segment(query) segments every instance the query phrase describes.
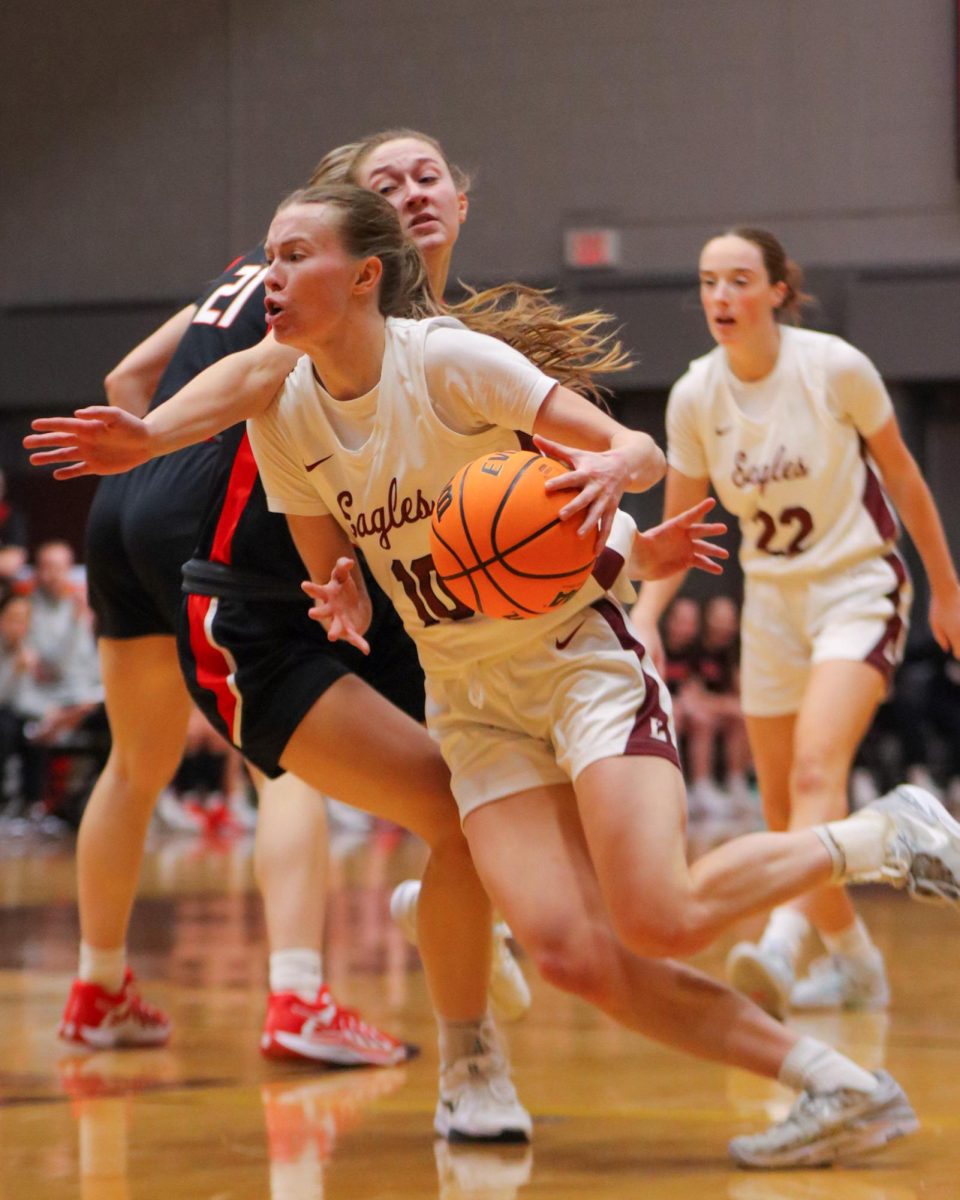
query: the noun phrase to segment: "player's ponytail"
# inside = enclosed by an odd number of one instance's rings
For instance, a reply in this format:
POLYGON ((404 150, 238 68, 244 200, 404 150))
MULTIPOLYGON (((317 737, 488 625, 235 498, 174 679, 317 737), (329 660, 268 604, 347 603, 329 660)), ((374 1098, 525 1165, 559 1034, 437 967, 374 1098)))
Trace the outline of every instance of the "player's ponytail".
POLYGON ((607 327, 612 319, 609 314, 596 310, 579 313, 569 313, 550 299, 550 292, 520 284, 512 283, 480 291, 466 287, 467 299, 457 304, 445 306, 445 311, 476 331, 498 338, 516 349, 554 379, 605 408, 603 385, 597 383, 595 377, 625 371, 633 363, 613 330, 607 327))
POLYGON ((397 214, 388 201, 373 191, 345 183, 326 183, 298 190, 285 199, 279 209, 298 204, 322 204, 334 208, 339 215, 339 227, 345 252, 358 259, 375 255, 384 267, 377 305, 384 316, 419 318, 445 313, 457 318, 472 330, 492 336, 516 348, 552 378, 603 405, 602 390, 595 377, 628 369, 631 361, 613 332, 604 328, 611 318, 598 310, 571 315, 553 302, 548 292, 515 283, 480 291, 467 288, 467 299, 454 305, 442 305, 434 298, 425 266, 416 244, 403 234, 397 214))

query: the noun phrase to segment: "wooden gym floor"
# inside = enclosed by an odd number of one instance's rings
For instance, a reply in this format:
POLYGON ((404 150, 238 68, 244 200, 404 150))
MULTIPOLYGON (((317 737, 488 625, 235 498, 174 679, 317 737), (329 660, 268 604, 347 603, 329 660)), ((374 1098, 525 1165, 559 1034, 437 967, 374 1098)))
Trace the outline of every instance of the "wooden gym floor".
MULTIPOLYGON (((789 1094, 762 1080, 666 1052, 628 1034, 586 1006, 533 980, 534 1010, 510 1035, 516 1082, 536 1121, 533 1147, 475 1148, 434 1144, 431 1125, 436 1093, 435 1036, 418 961, 385 916, 391 884, 418 870, 423 857, 412 841, 378 840, 341 860, 331 901, 327 975, 339 998, 424 1049, 421 1057, 400 1069, 337 1071, 265 1062, 257 1046, 266 991, 263 923, 252 881, 250 840, 158 839, 149 852, 132 938, 132 956, 148 997, 169 1010, 177 1026, 168 1049, 75 1055, 53 1033, 75 967, 76 939, 72 844, 0 833, 0 1200, 433 1200, 628 1200, 956 1200, 960 1195, 960 930, 956 916, 881 890, 864 893, 863 910, 888 958, 895 998, 889 1014, 846 1014, 802 1021, 804 1030, 832 1041, 867 1066, 886 1064, 905 1086, 921 1116, 923 1131, 854 1168, 756 1175, 731 1168, 724 1149, 730 1135, 759 1128, 787 1111, 789 1094)), ((703 967, 718 972, 732 937, 700 960, 703 967)))

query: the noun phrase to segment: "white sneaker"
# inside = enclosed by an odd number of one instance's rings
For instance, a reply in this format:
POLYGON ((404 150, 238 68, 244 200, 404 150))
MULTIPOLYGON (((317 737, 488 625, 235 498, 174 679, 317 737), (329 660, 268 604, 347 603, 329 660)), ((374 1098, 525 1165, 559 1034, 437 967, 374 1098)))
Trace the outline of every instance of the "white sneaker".
MULTIPOLYGON (((491 1012, 498 1021, 511 1022, 521 1019, 531 1007, 531 995, 529 986, 517 961, 508 944, 511 933, 506 923, 498 922, 493 927, 493 951, 488 993, 491 1012)), ((419 880, 407 880, 398 885, 391 894, 390 907, 391 916, 411 944, 417 945, 417 907, 421 885, 419 880)))
POLYGON ((887 819, 890 825, 885 860, 878 868, 858 873, 847 878, 846 882, 884 882, 908 890, 915 898, 943 903, 960 902, 960 825, 934 796, 915 786, 904 783, 875 802, 851 820, 875 818, 878 814, 887 819))
POLYGON ((495 1047, 484 1047, 483 1052, 457 1059, 451 1067, 441 1072, 439 1097, 434 1124, 436 1133, 450 1141, 493 1141, 522 1142, 531 1140, 532 1122, 529 1114, 520 1103, 509 1074, 509 1065, 503 1054, 495 1047))
POLYGON ((790 1001, 793 1008, 803 1010, 872 1010, 886 1008, 891 999, 882 956, 878 953, 866 959, 837 954, 829 955, 817 959, 812 963, 807 977, 798 981, 792 989, 790 1001))
POLYGON ((732 988, 746 995, 769 1014, 779 1020, 785 1020, 790 1003, 791 991, 794 984, 794 971, 792 965, 780 954, 764 950, 757 944, 747 941, 742 941, 733 947, 726 960, 726 977, 732 988))
POLYGON ((821 1094, 801 1093, 785 1120, 758 1134, 734 1138, 729 1144, 729 1151, 735 1162, 742 1167, 769 1169, 821 1166, 849 1160, 880 1149, 890 1141, 919 1129, 919 1122, 902 1089, 886 1071, 873 1072, 878 1084, 870 1093, 845 1089, 821 1094))

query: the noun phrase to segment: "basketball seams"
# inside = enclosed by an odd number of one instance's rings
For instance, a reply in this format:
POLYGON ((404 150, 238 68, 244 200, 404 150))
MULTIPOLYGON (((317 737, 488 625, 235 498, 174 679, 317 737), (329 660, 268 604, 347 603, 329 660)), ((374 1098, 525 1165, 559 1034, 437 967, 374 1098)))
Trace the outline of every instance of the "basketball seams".
POLYGON ((536 489, 555 469, 551 458, 527 451, 508 452, 499 472, 483 472, 483 466, 491 457, 504 458, 503 452, 493 452, 463 466, 450 482, 449 503, 443 508, 444 534, 435 510, 431 530, 443 570, 434 562, 437 578, 454 597, 483 613, 506 618, 539 615, 552 609, 579 590, 595 564, 594 554, 580 561, 583 551, 574 532, 557 529, 565 524, 556 514, 558 498, 536 489), (515 540, 504 548, 497 543, 507 526, 515 540), (550 516, 548 520, 530 532, 528 520, 550 516), (568 565, 571 556, 578 558, 576 565, 568 565), (530 469, 539 468, 536 475, 529 476, 530 469))

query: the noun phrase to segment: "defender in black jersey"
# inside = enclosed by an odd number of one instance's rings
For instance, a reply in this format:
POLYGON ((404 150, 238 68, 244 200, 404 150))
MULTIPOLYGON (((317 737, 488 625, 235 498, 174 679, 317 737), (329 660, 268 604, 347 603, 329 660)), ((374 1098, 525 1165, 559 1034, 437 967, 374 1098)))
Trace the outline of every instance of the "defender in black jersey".
POLYGON ((178 633, 179 658, 192 696, 211 722, 270 778, 283 773, 279 762, 287 742, 313 704, 334 681, 355 673, 418 722, 423 720, 424 680, 415 649, 392 605, 364 566, 364 575, 375 611, 370 631, 371 653, 368 657, 344 642, 330 643, 322 627, 308 617, 303 593, 297 582, 305 570, 282 516, 270 512, 245 430, 237 426, 223 434, 224 444, 215 485, 215 503, 209 505, 196 555, 183 567, 184 596, 178 633))
MULTIPOLYGON (((221 449, 219 437, 147 463, 126 474, 106 477, 98 488, 88 520, 86 558, 91 604, 96 615, 98 636, 122 639, 175 633, 180 602, 181 569, 196 547, 201 519, 209 500, 221 449)), ((264 260, 262 246, 234 261, 200 296, 186 335, 179 342, 154 394, 150 409, 157 408, 206 367, 227 354, 253 345, 264 336, 263 297, 264 260)))
MULTIPOLYGON (((114 732, 114 751, 96 790, 80 833, 81 971, 72 988, 60 1030, 65 1039, 95 1046, 159 1044, 169 1036, 170 1020, 140 998, 129 971, 123 972, 123 952, 88 943, 85 914, 95 937, 113 942, 121 915, 126 929, 135 885, 129 868, 140 866, 139 810, 151 808, 158 787, 167 783, 178 752, 176 712, 161 714, 173 729, 161 739, 150 701, 172 710, 170 670, 177 671, 173 636, 177 631, 183 563, 196 551, 203 514, 208 514, 193 571, 204 590, 204 558, 210 554, 212 566, 234 571, 232 600, 224 599, 216 633, 224 647, 236 640, 250 744, 247 758, 271 777, 282 773, 278 760, 288 737, 331 683, 360 667, 369 679, 372 665, 330 643, 306 614, 306 600, 294 583, 303 570, 283 517, 270 515, 255 473, 245 469, 249 451, 243 427, 101 481, 86 532, 88 576, 107 682, 107 701, 114 732), (142 704, 137 715, 124 694, 110 707, 124 665, 143 670, 142 704), (105 894, 102 882, 102 853, 110 835, 119 884, 105 894), (256 583, 248 604, 244 587, 243 569, 256 583), (263 604, 263 580, 275 587, 268 604, 263 604)), ((406 1044, 340 1010, 321 981, 318 952, 316 977, 307 970, 292 974, 289 991, 273 987, 261 1047, 266 1054, 351 1064, 392 1065, 409 1054, 406 1044), (302 1010, 308 1010, 307 1025, 324 1013, 323 1027, 308 1037, 302 1010), (309 974, 309 996, 300 995, 309 974)), ((259 247, 235 260, 204 292, 169 360, 149 406, 152 412, 213 361, 259 342, 265 334, 263 249, 259 247)), ((386 694, 422 720, 423 682, 414 650, 385 597, 379 606, 389 614, 379 666, 386 694)), ((189 634, 183 640, 184 669, 190 692, 212 722, 244 751, 244 730, 226 725, 217 702, 223 697, 210 672, 195 669, 189 634)), ((303 795, 304 852, 313 855, 323 798, 303 795)), ((209 595, 184 599, 183 608, 217 604, 209 595)))
MULTIPOLYGON (((418 941, 440 1027, 442 1083, 436 1130, 448 1137, 485 1140, 529 1135, 530 1118, 517 1100, 487 1009, 498 1010, 518 1017, 529 1004, 529 990, 501 938, 491 972, 490 907, 469 854, 449 788, 449 776, 434 742, 422 727, 362 680, 375 670, 377 686, 419 715, 420 669, 406 655, 405 642, 391 633, 392 609, 379 612, 377 645, 370 659, 359 662, 348 647, 334 649, 311 628, 308 643, 301 620, 307 602, 275 573, 273 534, 257 533, 258 556, 246 560, 244 531, 258 528, 253 490, 231 489, 221 475, 214 489, 220 498, 187 573, 187 625, 179 640, 194 691, 217 720, 265 768, 285 766, 313 785, 405 826, 423 838, 431 850, 418 902, 415 883, 403 911, 404 925, 418 941)), ((403 226, 421 253, 437 295, 442 294, 459 228, 467 213, 466 177, 450 166, 438 144, 422 135, 394 131, 330 152, 313 178, 341 178, 355 170, 391 174, 392 185, 365 177, 364 185, 389 194, 403 226)), ((307 1006, 298 984, 283 1013, 269 1012, 262 1043, 270 1054, 303 1054, 296 1021, 310 1040, 349 1035, 351 1021, 329 1023, 326 988, 307 1006)), ((289 853, 279 861, 287 882, 301 871, 313 844, 280 793, 293 779, 290 772, 269 785, 270 804, 262 797, 257 851, 268 811, 284 821, 289 853)), ((282 377, 290 352, 268 343, 236 359, 239 370, 254 356, 256 374, 282 377)), ((125 414, 94 407, 76 415, 131 433, 137 428, 132 405, 125 414)), ((240 449, 217 468, 244 474, 244 452, 240 449)), ((88 461, 58 472, 62 479, 99 469, 88 461)), ((169 424, 174 430, 183 415, 183 400, 169 424)), ((210 297, 211 307, 225 317, 227 308, 210 297)), ((60 422, 54 419, 33 426, 55 430, 60 422)), ((126 469, 147 459, 134 453, 126 469)), ((305 574, 298 559, 294 580, 305 574)), ((51 442, 42 436, 30 448, 51 442)), ((271 992, 275 988, 271 953, 271 992)))

